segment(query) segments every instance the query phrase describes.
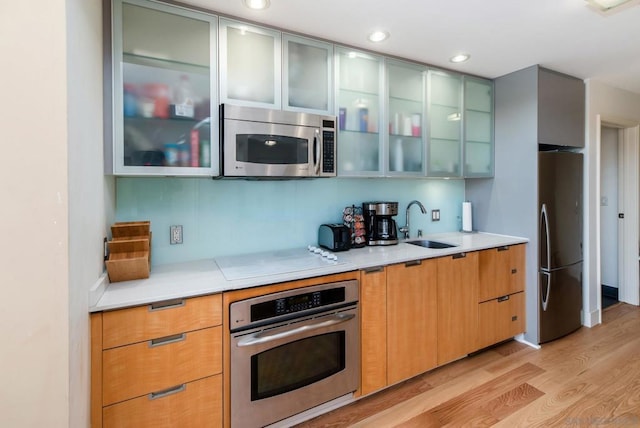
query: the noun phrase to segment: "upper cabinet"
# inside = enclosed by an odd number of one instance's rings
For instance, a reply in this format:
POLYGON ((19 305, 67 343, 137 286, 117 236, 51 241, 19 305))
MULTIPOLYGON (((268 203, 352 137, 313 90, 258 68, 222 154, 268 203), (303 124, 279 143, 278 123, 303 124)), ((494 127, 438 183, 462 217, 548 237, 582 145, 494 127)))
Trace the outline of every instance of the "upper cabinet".
POLYGON ((429 70, 428 100, 429 130, 428 175, 435 177, 462 177, 462 135, 463 113, 462 109, 463 97, 463 91, 462 76, 438 70, 429 70))
POLYGON ((493 85, 491 81, 437 70, 429 70, 429 79, 428 96, 429 102, 428 109, 429 123, 428 162, 427 175, 434 177, 491 177, 493 173, 494 146, 493 141, 493 85))
POLYGON ((464 173, 464 177, 485 177, 493 175, 493 147, 493 86, 492 81, 464 76, 464 83, 464 173))
POLYGON ((123 175, 174 175, 207 176, 218 175, 217 131, 216 62, 217 30, 216 17, 162 4, 135 0, 115 0, 113 4, 112 49, 112 64, 111 71, 113 95, 111 101, 112 127, 106 131, 106 172, 123 175))
POLYGON ((384 92, 383 77, 383 57, 339 47, 336 50, 336 110, 338 114, 339 131, 338 144, 338 174, 342 176, 382 176, 384 169, 383 156, 383 140, 380 131, 381 115, 383 111, 383 96, 384 92))
POLYGON ((426 84, 426 67, 415 64, 392 60, 386 60, 387 90, 387 121, 388 125, 386 158, 385 167, 386 175, 412 176, 423 176, 425 172, 424 164, 425 154, 425 137, 424 132, 426 84))
POLYGON ((546 145, 578 147, 584 147, 585 133, 585 86, 583 80, 543 68, 538 68, 538 143, 546 145))
POLYGON ((323 114, 331 114, 333 110, 333 44, 282 33, 275 30, 260 27, 220 18, 220 91, 222 103, 323 114))
MULTIPOLYGON (((112 86, 105 117, 106 171, 117 175, 214 176, 220 175, 219 107, 221 103, 337 116, 338 121, 338 175, 357 177, 489 177, 493 175, 493 85, 491 81, 427 67, 416 63, 394 59, 268 28, 150 0, 112 0, 111 62, 105 81, 112 86)), ((577 86, 558 81, 559 75, 541 70, 540 85, 541 142, 584 140, 559 133, 560 109, 577 116, 581 111, 582 119, 571 117, 571 123, 584 122, 584 108, 580 110, 568 92, 580 92, 577 86), (547 91, 567 93, 565 102, 544 102, 547 91)))
POLYGON ((220 18, 220 94, 222 103, 241 104, 256 107, 281 108, 281 33, 274 30, 249 25, 239 22, 220 18))
POLYGON ((333 44, 322 42, 283 33, 283 109, 322 114, 331 114, 333 110, 333 44))

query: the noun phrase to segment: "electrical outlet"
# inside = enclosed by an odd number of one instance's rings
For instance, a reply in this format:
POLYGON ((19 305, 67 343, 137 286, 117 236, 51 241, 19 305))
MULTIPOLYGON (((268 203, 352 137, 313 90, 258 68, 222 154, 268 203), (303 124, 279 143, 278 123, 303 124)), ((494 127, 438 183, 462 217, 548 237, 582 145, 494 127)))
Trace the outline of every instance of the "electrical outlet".
POLYGON ((108 259, 109 254, 108 251, 108 242, 107 237, 104 237, 103 242, 103 251, 104 261, 107 261, 108 259))
POLYGON ((436 209, 432 210, 432 221, 440 221, 440 211, 439 209, 436 209))
POLYGON ((173 225, 171 226, 170 227, 170 243, 171 245, 178 244, 182 244, 183 242, 183 229, 182 225, 173 225))

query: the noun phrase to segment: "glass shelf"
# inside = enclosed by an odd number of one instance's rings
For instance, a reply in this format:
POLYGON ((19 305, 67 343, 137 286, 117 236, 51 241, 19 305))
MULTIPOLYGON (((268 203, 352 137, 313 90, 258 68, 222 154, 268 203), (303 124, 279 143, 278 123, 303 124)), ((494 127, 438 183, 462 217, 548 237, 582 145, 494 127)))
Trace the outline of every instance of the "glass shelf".
POLYGON ((420 100, 412 98, 401 97, 395 96, 389 96, 389 100, 392 101, 404 102, 422 105, 422 100, 420 100))
POLYGON ((182 62, 169 59, 159 58, 127 53, 123 53, 123 62, 126 63, 163 69, 203 75, 208 76, 210 73, 210 68, 207 66, 182 62))

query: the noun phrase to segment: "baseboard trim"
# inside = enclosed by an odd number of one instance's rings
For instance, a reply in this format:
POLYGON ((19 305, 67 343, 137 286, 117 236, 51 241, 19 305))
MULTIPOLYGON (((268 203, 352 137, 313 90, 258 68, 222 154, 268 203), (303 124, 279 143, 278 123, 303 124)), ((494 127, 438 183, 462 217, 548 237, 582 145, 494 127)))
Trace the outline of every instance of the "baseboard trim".
POLYGON ((530 342, 525 339, 524 334, 519 334, 515 336, 514 339, 515 340, 526 345, 538 350, 541 349, 541 346, 530 342))
POLYGON ((601 324, 601 311, 602 310, 598 309, 597 310, 585 313, 583 310, 583 325, 590 328, 594 327, 596 325, 601 324))

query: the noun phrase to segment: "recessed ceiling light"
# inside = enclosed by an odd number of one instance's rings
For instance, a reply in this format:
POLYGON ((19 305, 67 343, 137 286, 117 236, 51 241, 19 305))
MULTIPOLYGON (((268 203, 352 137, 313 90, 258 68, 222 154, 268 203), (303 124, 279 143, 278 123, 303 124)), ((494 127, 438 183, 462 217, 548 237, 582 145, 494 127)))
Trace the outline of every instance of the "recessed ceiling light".
POLYGON ((462 54, 457 54, 449 59, 451 63, 461 63, 466 61, 470 59, 470 55, 465 53, 460 53, 462 54))
POLYGON ((591 5, 597 8, 602 11, 608 11, 631 1, 632 0, 585 0, 591 5))
POLYGON ((368 35, 368 39, 372 42, 380 42, 386 40, 390 35, 389 33, 385 31, 377 30, 368 35))
POLYGON ((260 10, 268 8, 270 4, 270 0, 243 0, 244 5, 249 8, 252 9, 256 10, 260 10))

